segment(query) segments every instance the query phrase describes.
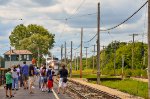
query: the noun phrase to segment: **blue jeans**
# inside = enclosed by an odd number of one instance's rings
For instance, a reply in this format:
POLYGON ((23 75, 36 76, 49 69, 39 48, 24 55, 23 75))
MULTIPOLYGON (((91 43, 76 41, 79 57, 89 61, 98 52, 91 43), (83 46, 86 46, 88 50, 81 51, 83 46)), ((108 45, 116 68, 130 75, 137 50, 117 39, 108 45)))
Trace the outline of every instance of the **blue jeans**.
POLYGON ((43 77, 39 76, 39 88, 41 88, 42 80, 41 78, 43 77))
POLYGON ((12 89, 18 89, 18 78, 13 78, 12 85, 12 89))

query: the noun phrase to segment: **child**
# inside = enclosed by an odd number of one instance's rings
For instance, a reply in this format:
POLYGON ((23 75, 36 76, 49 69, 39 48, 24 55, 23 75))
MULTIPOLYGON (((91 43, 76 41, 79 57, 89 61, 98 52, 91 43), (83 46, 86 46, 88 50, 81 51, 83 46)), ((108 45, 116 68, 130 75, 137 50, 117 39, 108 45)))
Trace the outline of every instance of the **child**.
POLYGON ((54 79, 54 71, 51 71, 53 72, 49 75, 48 80, 48 93, 51 92, 52 92, 53 83, 54 79))
POLYGON ((14 97, 12 94, 12 75, 11 70, 12 69, 8 68, 8 72, 5 74, 6 82, 6 97, 9 97, 8 92, 8 88, 10 92, 10 98, 14 97))

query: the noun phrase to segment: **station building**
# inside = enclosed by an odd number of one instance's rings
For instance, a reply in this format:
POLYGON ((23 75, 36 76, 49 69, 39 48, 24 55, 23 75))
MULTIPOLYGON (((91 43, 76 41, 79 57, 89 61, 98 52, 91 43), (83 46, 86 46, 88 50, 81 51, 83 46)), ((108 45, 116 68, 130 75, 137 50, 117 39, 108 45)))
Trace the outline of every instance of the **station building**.
POLYGON ((8 68, 14 65, 18 65, 18 64, 22 65, 25 60, 28 65, 32 63, 32 53, 30 51, 26 50, 10 50, 4 53, 5 67, 6 68, 8 68))

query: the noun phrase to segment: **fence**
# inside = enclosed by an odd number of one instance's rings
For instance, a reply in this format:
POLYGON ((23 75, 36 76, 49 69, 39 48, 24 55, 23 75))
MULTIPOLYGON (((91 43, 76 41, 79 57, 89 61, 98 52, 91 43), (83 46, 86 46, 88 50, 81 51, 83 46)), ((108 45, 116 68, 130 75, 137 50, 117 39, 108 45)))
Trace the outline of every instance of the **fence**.
POLYGON ((7 70, 3 68, 0 68, 0 86, 4 84, 5 84, 5 74, 7 70))

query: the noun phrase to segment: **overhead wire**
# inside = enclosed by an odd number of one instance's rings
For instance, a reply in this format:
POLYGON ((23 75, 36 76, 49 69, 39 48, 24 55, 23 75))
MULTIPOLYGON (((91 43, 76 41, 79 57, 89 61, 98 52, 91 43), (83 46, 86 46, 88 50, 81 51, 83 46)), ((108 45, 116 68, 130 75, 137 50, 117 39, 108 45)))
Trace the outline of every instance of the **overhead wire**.
POLYGON ((84 14, 76 16, 73 16, 69 18, 67 18, 68 20, 73 19, 78 17, 82 17, 86 16, 95 15, 97 13, 87 13, 89 14, 84 14))
POLYGON ((73 50, 77 50, 81 45, 82 44, 78 45, 78 47, 73 50))
POLYGON ((97 32, 90 40, 86 41, 83 42, 86 43, 87 43, 93 40, 97 35, 97 32))
POLYGON ((130 16, 126 19, 117 25, 107 29, 100 29, 100 31, 108 31, 116 28, 128 21, 130 19, 142 9, 148 2, 147 0, 141 7, 130 16))
POLYGON ((77 11, 81 8, 85 1, 86 0, 83 0, 77 8, 75 9, 73 14, 69 17, 66 19, 72 18, 76 13, 77 15, 77 11))
MULTIPOLYGON (((112 30, 118 27, 126 22, 130 19, 143 8, 148 2, 147 0, 140 8, 129 17, 125 20, 119 24, 113 27, 103 30, 102 29, 99 31, 108 31, 109 36, 112 38, 113 38, 110 32, 110 30, 112 30)), ((144 40, 144 37, 143 38, 144 40)))
MULTIPOLYGON (((84 2, 80 2, 82 3, 78 6, 73 14, 67 18, 66 19, 67 22, 68 18, 72 18, 75 14, 81 7, 85 1, 85 0, 82 1, 84 2)), ((64 33, 64 30, 66 24, 65 24, 63 30, 64 33)), ((61 37, 62 35, 63 33, 61 33, 61 37)))

